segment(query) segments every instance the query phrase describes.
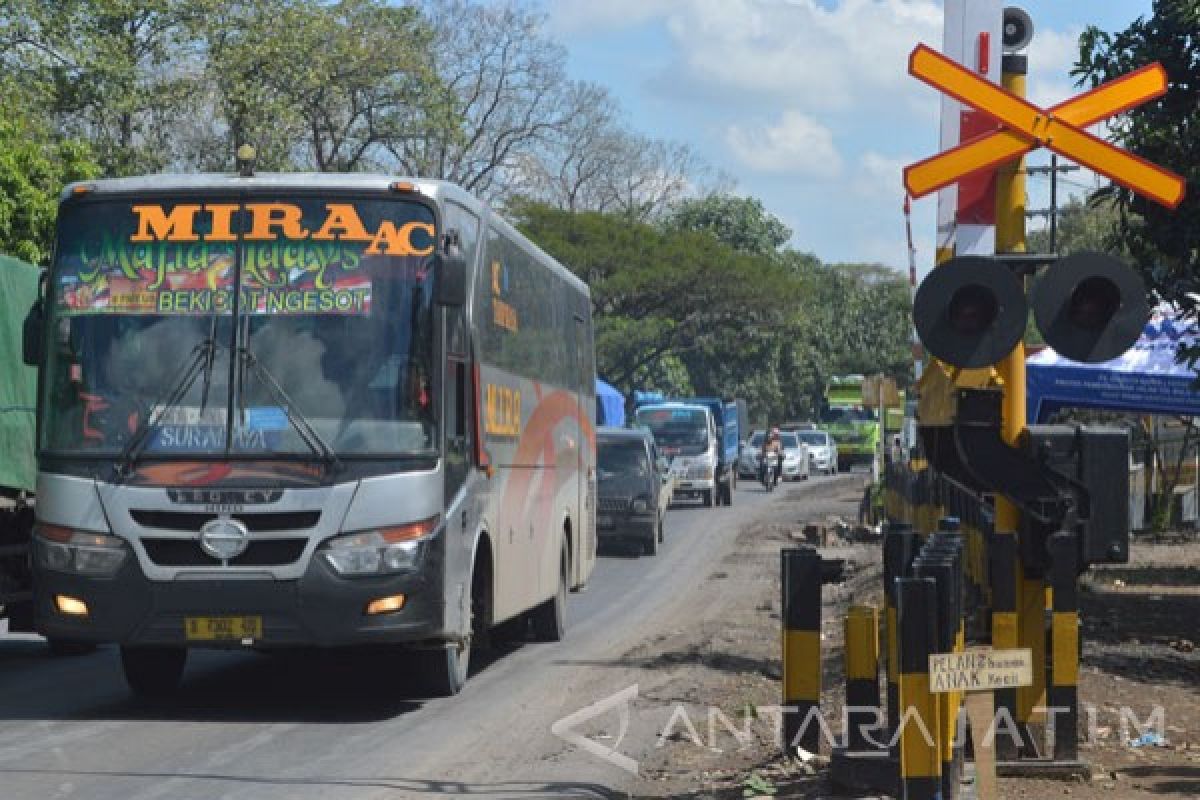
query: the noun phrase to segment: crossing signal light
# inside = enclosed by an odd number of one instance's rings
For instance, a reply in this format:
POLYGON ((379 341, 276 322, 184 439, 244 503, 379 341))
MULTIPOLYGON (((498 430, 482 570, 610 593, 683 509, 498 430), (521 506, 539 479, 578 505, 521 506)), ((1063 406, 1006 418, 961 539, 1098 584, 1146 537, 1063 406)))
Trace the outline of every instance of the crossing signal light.
POLYGON ((1148 319, 1149 310, 1144 283, 1138 274, 1115 257, 1096 252, 1080 252, 1059 260, 1043 272, 1027 304, 1021 280, 1000 258, 970 256, 956 257, 933 269, 917 290, 913 310, 918 336, 928 352, 945 363, 959 368, 977 368, 992 365, 1006 357, 1023 338, 1030 308, 1044 341, 1059 354, 1076 362, 1097 363, 1118 357, 1136 343, 1148 319))
POLYGON ((1023 338, 1028 316, 1028 308, 1021 282, 1008 267, 993 259, 979 256, 964 256, 951 259, 932 270, 919 287, 914 302, 914 318, 920 340, 931 355, 948 364, 962 368, 977 368, 992 365, 1007 356, 1023 338))
POLYGON ((1031 300, 1036 322, 1047 344, 1062 356, 1078 362, 1097 363, 1118 357, 1137 341, 1148 319, 1149 311, 1144 283, 1139 275, 1121 261, 1111 256, 1095 252, 1081 252, 1062 259, 1047 270, 1034 289, 1031 300))

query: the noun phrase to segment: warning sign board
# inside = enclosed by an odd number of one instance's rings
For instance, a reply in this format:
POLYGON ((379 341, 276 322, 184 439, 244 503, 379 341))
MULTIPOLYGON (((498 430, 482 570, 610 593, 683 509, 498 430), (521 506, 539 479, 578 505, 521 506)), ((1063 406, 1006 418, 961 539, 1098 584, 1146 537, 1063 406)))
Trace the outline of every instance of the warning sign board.
POLYGON ((1159 64, 1150 65, 1052 108, 1042 108, 978 76, 965 67, 922 44, 910 54, 909 67, 910 74, 992 119, 1002 129, 978 136, 950 150, 905 168, 905 187, 914 198, 958 180, 978 170, 991 167, 1040 146, 1071 159, 1168 208, 1178 207, 1187 188, 1183 177, 1129 153, 1089 133, 1085 127, 1155 98, 1166 92, 1166 73, 1159 64))
POLYGON ((1017 649, 995 650, 988 648, 972 648, 961 652, 933 654, 929 655, 929 669, 930 691, 934 693, 991 691, 1031 685, 1033 660, 1031 649, 1017 649))

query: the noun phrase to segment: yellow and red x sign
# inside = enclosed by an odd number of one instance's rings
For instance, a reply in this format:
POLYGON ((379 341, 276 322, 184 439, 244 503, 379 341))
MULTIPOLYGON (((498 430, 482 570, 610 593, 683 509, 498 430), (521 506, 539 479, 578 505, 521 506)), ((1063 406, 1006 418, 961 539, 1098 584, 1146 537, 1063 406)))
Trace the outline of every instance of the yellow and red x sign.
POLYGON ((999 122, 1004 128, 971 140, 935 156, 905 168, 904 184, 910 195, 917 198, 955 182, 969 174, 1009 161, 1041 145, 1171 209, 1182 201, 1186 184, 1182 177, 1123 150, 1082 129, 1166 93, 1166 72, 1159 63, 1152 64, 1046 110, 992 83, 925 45, 919 45, 909 57, 909 71, 912 75, 999 122))

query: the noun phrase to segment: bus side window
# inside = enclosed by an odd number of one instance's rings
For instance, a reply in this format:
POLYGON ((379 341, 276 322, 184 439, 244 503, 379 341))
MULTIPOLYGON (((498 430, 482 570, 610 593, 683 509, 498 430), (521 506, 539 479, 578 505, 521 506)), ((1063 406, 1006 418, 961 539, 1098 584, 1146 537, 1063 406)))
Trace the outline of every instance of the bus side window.
POLYGON ((463 360, 452 356, 447 360, 445 401, 445 435, 446 439, 445 480, 445 493, 448 501, 461 487, 467 475, 470 452, 470 440, 468 431, 467 398, 468 386, 466 365, 463 360))

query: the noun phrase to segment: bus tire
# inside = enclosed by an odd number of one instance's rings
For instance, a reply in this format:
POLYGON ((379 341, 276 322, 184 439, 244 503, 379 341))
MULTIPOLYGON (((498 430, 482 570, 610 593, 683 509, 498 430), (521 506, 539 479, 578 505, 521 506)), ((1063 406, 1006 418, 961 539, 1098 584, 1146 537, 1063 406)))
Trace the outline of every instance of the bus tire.
POLYGON ((469 675, 472 650, 489 649, 489 645, 503 638, 504 628, 492 628, 490 562, 482 563, 478 556, 472 572, 469 635, 462 641, 446 643, 446 647, 415 651, 413 655, 418 675, 426 694, 436 697, 448 697, 458 694, 465 685, 469 675))
POLYGON ((554 642, 561 641, 565 634, 565 609, 567 597, 567 550, 564 542, 561 553, 558 587, 553 597, 539 605, 530 612, 530 617, 534 640, 544 642, 554 642))
POLYGON ((470 665, 471 642, 448 643, 445 647, 428 650, 421 650, 414 653, 419 677, 426 695, 434 697, 450 697, 460 692, 466 682, 470 665))
POLYGON ((135 695, 149 697, 162 697, 170 694, 178 688, 187 661, 187 649, 180 647, 137 647, 121 646, 120 653, 123 671, 128 685, 135 695))
POLYGON ((714 499, 715 490, 704 490, 702 494, 703 505, 706 507, 714 507, 714 499))
POLYGON ((642 541, 642 553, 647 556, 656 556, 658 552, 660 540, 661 542, 660 525, 656 525, 649 536, 642 541))

